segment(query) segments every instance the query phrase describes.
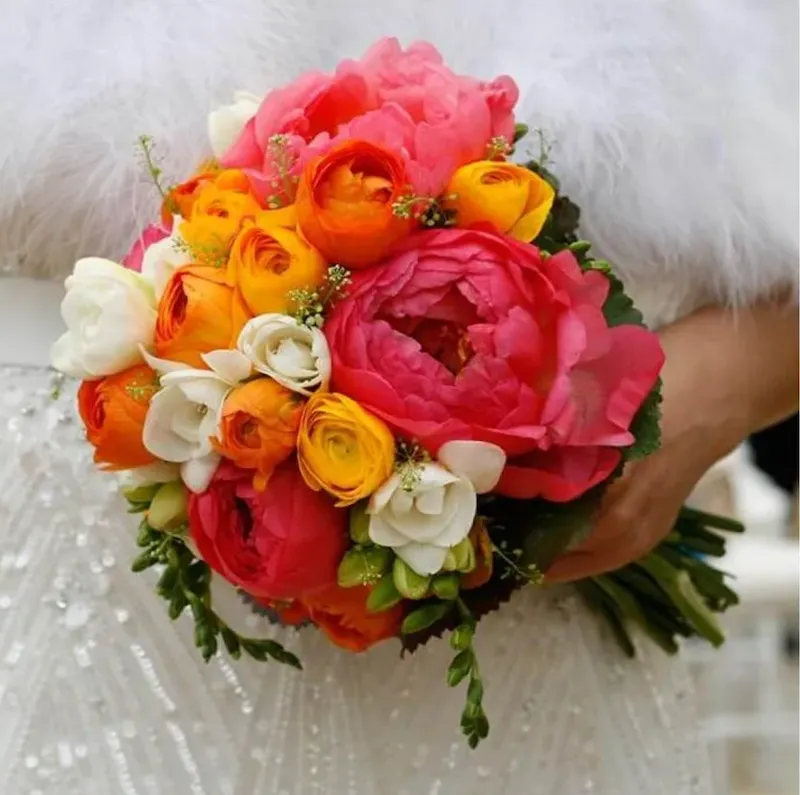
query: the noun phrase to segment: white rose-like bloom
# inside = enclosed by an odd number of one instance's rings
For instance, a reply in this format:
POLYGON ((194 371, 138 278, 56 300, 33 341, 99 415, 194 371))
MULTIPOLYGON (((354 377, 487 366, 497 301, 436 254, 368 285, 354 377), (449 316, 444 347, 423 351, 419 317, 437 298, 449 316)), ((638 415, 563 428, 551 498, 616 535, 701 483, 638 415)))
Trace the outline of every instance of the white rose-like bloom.
POLYGON ((221 412, 226 395, 235 384, 249 375, 251 371, 249 363, 238 351, 215 351, 202 356, 212 370, 200 370, 150 356, 146 357, 149 364, 161 374, 160 380, 161 388, 151 399, 143 429, 143 443, 146 449, 161 460, 180 464, 180 475, 187 487, 196 494, 205 491, 219 464, 220 457, 213 449, 210 439, 218 433, 221 412))
POLYGON ((489 492, 498 482, 506 461, 505 452, 496 445, 474 441, 451 441, 441 447, 437 463, 420 464, 419 477, 411 490, 404 489, 401 475, 395 473, 372 495, 367 512, 370 516, 368 532, 371 540, 378 545, 392 548, 398 557, 420 575, 434 574, 442 568, 449 548, 456 545, 466 538, 473 524, 477 507, 477 494, 489 492))
POLYGON ((291 391, 307 396, 316 390, 326 390, 330 381, 331 367, 330 351, 324 335, 320 329, 301 325, 293 318, 287 315, 271 313, 258 316, 248 321, 240 334, 237 347, 249 360, 257 371, 272 378, 291 391))
POLYGON ((142 261, 141 275, 152 284, 156 300, 159 300, 170 278, 177 269, 194 261, 178 232, 179 226, 184 220, 175 215, 171 235, 151 245, 145 250, 142 261))
POLYGON ((255 115, 262 100, 260 97, 245 91, 236 91, 234 95, 234 103, 223 106, 211 112, 208 117, 208 136, 214 156, 218 158, 222 157, 238 138, 247 122, 255 115))
POLYGON ((117 373, 142 361, 140 346, 152 345, 156 320, 156 303, 152 286, 141 276, 109 260, 94 257, 78 260, 72 274, 65 281, 66 294, 61 303, 61 314, 68 330, 52 345, 51 362, 54 368, 70 376, 81 379, 94 379, 117 373))

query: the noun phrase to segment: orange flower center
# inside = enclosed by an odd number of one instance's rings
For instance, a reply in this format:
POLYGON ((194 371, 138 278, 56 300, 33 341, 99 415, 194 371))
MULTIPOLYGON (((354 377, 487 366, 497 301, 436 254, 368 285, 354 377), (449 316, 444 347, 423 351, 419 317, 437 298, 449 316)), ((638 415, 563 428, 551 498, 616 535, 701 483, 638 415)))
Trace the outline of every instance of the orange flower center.
POLYGON ((382 175, 370 173, 375 170, 375 164, 363 158, 354 157, 349 161, 338 166, 331 171, 320 187, 319 203, 325 210, 336 209, 338 205, 359 204, 365 202, 383 205, 391 200, 393 190, 391 180, 382 175))

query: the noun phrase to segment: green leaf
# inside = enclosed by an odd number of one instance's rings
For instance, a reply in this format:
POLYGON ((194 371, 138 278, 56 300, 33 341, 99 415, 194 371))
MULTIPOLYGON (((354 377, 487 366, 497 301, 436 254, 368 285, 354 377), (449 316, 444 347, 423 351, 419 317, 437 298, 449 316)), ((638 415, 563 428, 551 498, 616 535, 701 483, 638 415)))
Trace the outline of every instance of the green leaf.
POLYGON ((233 659, 239 659, 241 656, 241 645, 238 636, 229 627, 222 627, 221 632, 222 639, 227 651, 233 659))
POLYGON ((142 553, 134 559, 131 565, 131 570, 136 573, 143 571, 157 564, 159 561, 157 552, 151 548, 142 553))
POLYGON ((474 628, 467 624, 461 624, 454 629, 450 637, 450 644, 453 649, 457 651, 463 651, 470 646, 474 633, 474 628))
POLYGON ((630 429, 635 441, 631 446, 623 450, 625 460, 634 460, 646 457, 657 451, 661 445, 661 404, 662 400, 661 389, 661 380, 660 377, 635 416, 630 429))
POLYGON ((603 313, 609 326, 630 325, 644 326, 643 316, 635 307, 631 298, 625 293, 623 282, 611 273, 606 273, 606 277, 610 283, 610 290, 603 307, 603 313))
POLYGON ((172 620, 176 620, 182 613, 188 604, 184 593, 182 589, 175 589, 170 600, 168 614, 172 620))
POLYGON ((452 610, 453 602, 431 602, 418 608, 405 617, 401 626, 401 634, 412 634, 423 630, 431 626, 448 614, 452 610))
POLYGON ((529 130, 528 124, 520 123, 516 123, 514 127, 513 143, 517 143, 528 134, 529 130))
POLYGON ((735 532, 739 533, 744 532, 745 528, 741 522, 731 518, 705 512, 684 505, 680 513, 680 518, 686 520, 694 522, 701 527, 708 528, 714 528, 730 532, 735 532))

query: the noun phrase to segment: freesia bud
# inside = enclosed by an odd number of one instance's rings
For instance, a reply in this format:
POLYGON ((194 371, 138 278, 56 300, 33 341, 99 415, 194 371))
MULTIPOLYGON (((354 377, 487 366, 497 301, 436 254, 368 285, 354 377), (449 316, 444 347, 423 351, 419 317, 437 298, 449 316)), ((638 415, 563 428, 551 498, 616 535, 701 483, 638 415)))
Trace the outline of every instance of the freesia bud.
POLYGON ((401 595, 408 599, 417 600, 424 598, 428 593, 431 580, 431 576, 425 576, 418 574, 403 561, 398 558, 394 560, 393 573, 394 584, 401 595))
POLYGON ((132 484, 121 488, 121 493, 129 503, 150 503, 162 484, 154 483, 149 484, 132 484))
POLYGON ((368 501, 363 501, 353 505, 350 510, 349 519, 349 528, 350 536, 354 543, 359 544, 370 544, 369 529, 370 518, 367 512, 368 501))
POLYGON ((431 584, 431 590, 433 595, 443 600, 450 601, 456 599, 459 594, 459 575, 453 571, 448 573, 442 573, 434 577, 431 584))
POLYGON ((188 493, 181 480, 162 485, 153 497, 147 515, 147 520, 151 527, 164 532, 174 532, 186 523, 188 517, 187 513, 188 493))
POLYGON ((474 569, 476 564, 476 557, 473 545, 469 538, 465 538, 457 545, 449 549, 445 561, 443 568, 446 571, 456 571, 464 573, 468 573, 474 569))

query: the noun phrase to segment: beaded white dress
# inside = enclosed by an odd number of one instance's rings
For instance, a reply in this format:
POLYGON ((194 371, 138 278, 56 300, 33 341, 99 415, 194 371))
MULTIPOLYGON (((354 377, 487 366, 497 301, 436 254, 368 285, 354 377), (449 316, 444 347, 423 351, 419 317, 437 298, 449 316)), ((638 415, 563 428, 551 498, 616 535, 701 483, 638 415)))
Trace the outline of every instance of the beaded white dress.
POLYGON ((58 380, 45 368, 47 344, 57 329, 57 288, 22 277, 62 278, 79 253, 119 257, 155 202, 143 198, 130 143, 141 131, 155 136, 169 174, 185 174, 203 153, 204 113, 235 88, 267 90, 311 66, 327 67, 384 34, 433 40, 458 70, 489 77, 507 71, 523 86, 522 119, 546 127, 558 141, 557 167, 568 193, 585 208, 585 234, 616 260, 655 326, 710 300, 747 301, 792 278, 796 256, 796 117, 796 10, 787 2, 760 9, 742 2, 653 3, 630 0, 538 2, 328 2, 91 0, 59 5, 19 0, 0 34, 0 106, 14 110, 0 118, 5 158, 0 165, 0 285, 0 792, 4 795, 535 795, 710 795, 704 749, 697 739, 691 690, 682 663, 643 646, 640 659, 629 662, 569 588, 525 592, 480 625, 478 643, 493 733, 477 751, 469 752, 457 729, 462 693, 447 689, 443 677, 452 652, 439 640, 403 661, 391 642, 358 657, 338 652, 311 630, 281 630, 250 614, 229 592, 220 592, 225 616, 251 633, 274 633, 305 662, 304 672, 219 655, 205 666, 193 646, 189 622, 172 623, 152 589, 154 578, 130 573, 135 518, 125 515, 112 478, 96 473, 74 412, 75 384, 58 380))

